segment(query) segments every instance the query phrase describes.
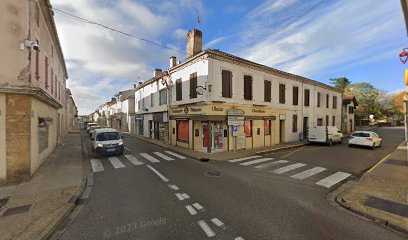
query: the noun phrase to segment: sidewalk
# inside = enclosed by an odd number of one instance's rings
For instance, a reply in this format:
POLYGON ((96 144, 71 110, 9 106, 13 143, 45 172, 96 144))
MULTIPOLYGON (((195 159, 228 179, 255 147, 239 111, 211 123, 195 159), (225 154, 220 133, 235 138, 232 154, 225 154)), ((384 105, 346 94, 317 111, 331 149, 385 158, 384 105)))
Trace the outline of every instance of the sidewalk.
POLYGON ((261 154, 269 152, 279 151, 302 146, 306 144, 306 141, 300 141, 288 143, 277 144, 270 147, 243 150, 233 151, 214 152, 212 153, 201 152, 177 146, 170 145, 158 140, 150 139, 136 135, 132 134, 125 133, 126 136, 133 137, 143 141, 151 143, 170 150, 189 157, 200 160, 220 160, 222 161, 239 158, 256 155, 257 154, 261 154))
POLYGON ((29 240, 38 239, 47 239, 54 230, 71 211, 75 205, 76 196, 80 194, 83 177, 81 137, 78 126, 77 128, 67 135, 63 144, 55 149, 48 159, 42 165, 28 182, 24 182, 16 185, 0 187, 0 239, 25 239, 29 240))
POLYGON ((403 143, 395 150, 370 169, 357 183, 337 198, 337 202, 344 207, 352 211, 403 232, 408 234, 408 167, 406 143, 403 143))

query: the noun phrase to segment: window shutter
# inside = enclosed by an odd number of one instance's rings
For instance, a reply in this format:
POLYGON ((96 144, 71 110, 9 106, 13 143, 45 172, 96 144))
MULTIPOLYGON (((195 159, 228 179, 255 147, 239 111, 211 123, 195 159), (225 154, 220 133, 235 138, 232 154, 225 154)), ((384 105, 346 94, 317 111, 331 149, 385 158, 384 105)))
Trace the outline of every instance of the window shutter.
POLYGON ((247 100, 252 100, 252 77, 247 75, 245 75, 244 78, 244 99, 247 100))
POLYGON ((296 87, 293 87, 293 105, 298 105, 298 89, 300 88, 296 87))
POLYGON ((227 70, 228 76, 228 91, 229 89, 228 93, 229 93, 228 97, 231 98, 232 98, 232 72, 228 71, 227 70))
POLYGON ((226 97, 231 98, 232 96, 232 85, 231 72, 226 70, 222 70, 222 97, 226 97))
POLYGON ((197 90, 196 92, 197 86, 197 73, 194 73, 190 74, 190 98, 197 98, 197 90))

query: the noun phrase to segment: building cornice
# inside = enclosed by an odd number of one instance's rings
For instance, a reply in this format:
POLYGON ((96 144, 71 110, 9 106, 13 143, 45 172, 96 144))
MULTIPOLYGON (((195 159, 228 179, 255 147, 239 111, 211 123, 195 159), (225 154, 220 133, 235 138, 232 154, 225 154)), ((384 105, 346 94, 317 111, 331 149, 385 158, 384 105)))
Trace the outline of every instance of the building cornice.
POLYGON ((50 105, 58 109, 64 108, 63 107, 63 105, 62 105, 55 99, 45 92, 43 89, 34 87, 26 87, 22 86, 18 87, 12 86, 14 87, 8 86, 4 86, 0 87, 0 93, 22 94, 29 95, 30 95, 39 100, 45 102, 50 105))

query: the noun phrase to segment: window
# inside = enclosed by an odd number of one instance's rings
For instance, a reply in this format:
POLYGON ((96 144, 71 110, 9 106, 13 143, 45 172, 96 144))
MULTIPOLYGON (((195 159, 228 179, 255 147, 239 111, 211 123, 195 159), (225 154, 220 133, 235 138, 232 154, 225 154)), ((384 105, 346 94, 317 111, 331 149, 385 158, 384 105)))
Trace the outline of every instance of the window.
POLYGON ((323 124, 323 118, 317 118, 317 126, 322 126, 323 124))
POLYGON ((48 58, 46 55, 45 60, 45 88, 48 89, 48 58))
POLYGON ((182 99, 182 81, 181 79, 177 79, 176 82, 176 101, 181 101, 182 99))
POLYGON ((329 126, 329 117, 330 116, 326 115, 326 126, 329 126))
POLYGON ((310 106, 310 91, 309 89, 305 89, 304 94, 304 106, 310 106))
POLYGON ((353 106, 349 106, 349 114, 353 114, 354 112, 354 107, 353 106))
POLYGON ((50 84, 51 82, 51 93, 53 94, 54 89, 53 78, 54 80, 53 74, 54 76, 53 69, 52 67, 51 70, 51 76, 50 80, 51 78, 50 84))
POLYGON ((293 105, 298 105, 298 98, 299 88, 297 87, 293 87, 293 105))
POLYGON ((333 96, 333 109, 337 109, 337 96, 333 96))
POLYGON ((321 105, 321 94, 319 91, 317 94, 317 107, 320 107, 321 105))
POLYGON ((55 81, 53 82, 55 82, 54 87, 55 89, 54 96, 57 97, 57 77, 55 77, 55 81))
POLYGON ((298 131, 297 126, 298 117, 297 115, 293 115, 292 122, 292 132, 296 132, 298 131))
POLYGON ((271 120, 264 120, 264 133, 265 137, 267 135, 271 135, 271 127, 270 129, 271 125, 271 120))
POLYGON ((252 122, 250 119, 249 121, 245 121, 244 124, 244 132, 246 137, 251 137, 252 135, 252 122))
POLYGON ((159 91, 159 105, 163 105, 167 104, 167 89, 163 89, 159 91))
MULTIPOLYGON (((39 72, 39 50, 35 50, 35 77, 38 81, 40 79, 39 72)), ((40 41, 36 40, 37 44, 39 44, 39 42, 40 41)))
POLYGON ((197 73, 194 73, 190 74, 190 99, 195 98, 197 98, 197 73))
POLYGON ((231 71, 223 70, 222 71, 222 97, 231 98, 232 98, 232 75, 231 71))
POLYGON ((326 97, 326 108, 329 108, 329 94, 327 94, 326 97))
POLYGON ((150 104, 151 102, 150 106, 153 107, 154 107, 154 93, 150 94, 150 104))
POLYGON ((40 11, 39 7, 37 3, 35 3, 36 5, 34 9, 34 15, 36 22, 37 26, 39 26, 40 18, 40 11))
POLYGON ((283 84, 279 84, 279 103, 284 104, 285 102, 285 85, 283 84))
POLYGON ((332 116, 332 126, 336 126, 335 117, 336 116, 332 116))
POLYGON ((244 99, 247 100, 252 100, 253 96, 252 95, 252 76, 246 75, 244 75, 244 99))
POLYGON ((189 124, 188 120, 177 121, 177 141, 186 142, 188 143, 189 139, 189 124))
POLYGON ((271 102, 271 81, 265 80, 264 83, 264 101, 267 102, 271 102))

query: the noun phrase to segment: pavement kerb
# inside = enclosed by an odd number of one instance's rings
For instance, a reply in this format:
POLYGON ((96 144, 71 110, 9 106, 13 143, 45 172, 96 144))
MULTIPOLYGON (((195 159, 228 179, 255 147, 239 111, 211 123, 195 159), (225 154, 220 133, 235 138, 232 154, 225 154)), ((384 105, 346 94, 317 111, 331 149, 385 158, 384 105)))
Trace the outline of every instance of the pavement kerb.
MULTIPOLYGON (((72 197, 76 197, 74 201, 72 203, 68 202, 69 207, 54 223, 50 225, 48 229, 44 231, 41 238, 39 239, 44 240, 45 240, 49 239, 64 221, 71 213, 75 208, 76 204, 76 200, 81 196, 86 187, 87 183, 87 176, 85 173, 87 171, 86 164, 84 164, 85 158, 84 145, 83 136, 82 132, 80 132, 81 138, 82 156, 82 160, 83 172, 82 181, 81 185, 74 195, 70 196, 72 197)), ((86 150, 86 145, 85 148, 86 150)))
POLYGON ((356 183, 354 184, 336 194, 337 196, 334 197, 334 201, 339 205, 345 209, 366 218, 378 223, 383 224, 383 225, 399 232, 399 233, 404 235, 404 237, 408 237, 408 228, 404 228, 380 217, 376 217, 369 214, 363 211, 356 209, 352 208, 343 198, 343 196, 347 195, 353 188, 354 186, 358 184, 362 181, 368 176, 370 172, 380 165, 391 156, 392 152, 396 150, 399 147, 406 144, 405 140, 404 142, 400 144, 387 155, 381 159, 381 160, 371 167, 366 171, 364 173, 356 183))
POLYGON ((308 144, 306 143, 301 143, 303 144, 299 144, 293 145, 285 146, 277 148, 270 149, 266 150, 258 151, 254 154, 256 154, 258 155, 266 153, 279 151, 288 149, 304 146, 308 144))

